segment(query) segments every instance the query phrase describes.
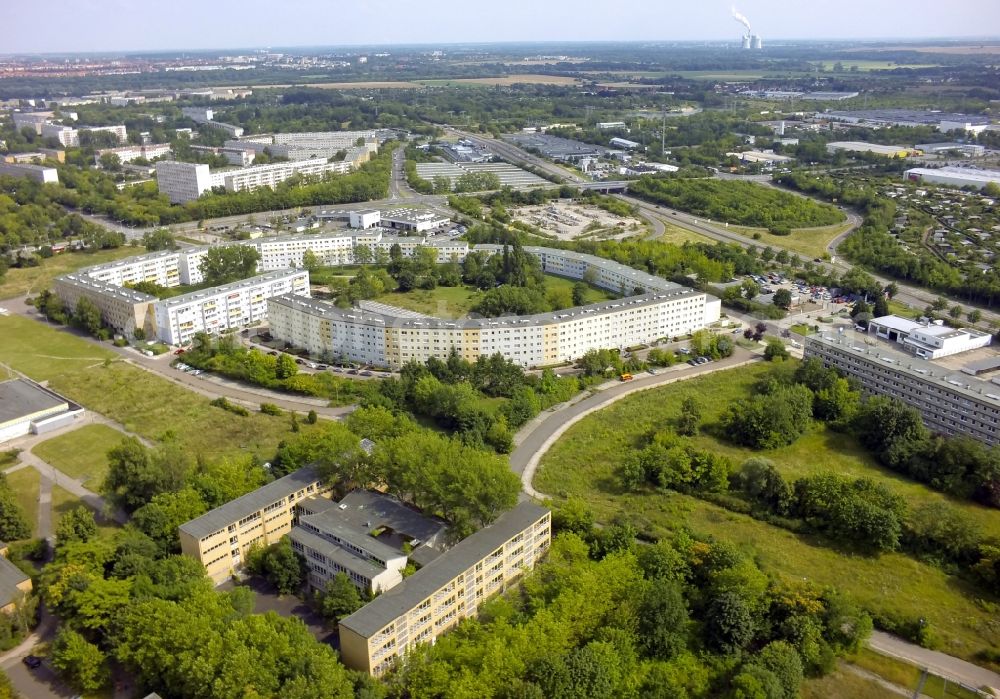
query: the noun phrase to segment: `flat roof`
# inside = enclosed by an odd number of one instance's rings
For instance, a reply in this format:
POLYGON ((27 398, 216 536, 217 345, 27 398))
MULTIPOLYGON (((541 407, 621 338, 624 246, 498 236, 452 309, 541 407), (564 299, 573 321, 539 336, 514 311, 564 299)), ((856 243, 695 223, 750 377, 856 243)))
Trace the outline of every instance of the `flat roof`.
MULTIPOLYGON (((395 558, 406 557, 401 551, 380 541, 371 535, 364 527, 366 523, 362 522, 358 526, 339 517, 340 512, 339 508, 330 508, 313 514, 302 514, 299 519, 299 527, 302 528, 306 525, 312 526, 322 532, 326 532, 369 553, 374 557, 385 560, 395 558)), ((370 525, 372 529, 377 526, 377 522, 373 518, 370 525)))
POLYGON ((986 182, 993 181, 1000 182, 1000 170, 991 170, 976 168, 950 167, 942 168, 913 168, 906 171, 907 175, 913 174, 922 175, 944 175, 954 178, 967 180, 971 182, 986 182))
MULTIPOLYGON (((385 572, 386 568, 379 566, 300 526, 292 527, 289 535, 290 539, 301 544, 306 547, 317 551, 330 560, 349 570, 363 575, 369 579, 373 579, 378 575, 385 572)), ((395 552, 395 556, 402 556, 400 552, 395 552)))
POLYGON ((306 270, 287 269, 289 270, 277 270, 228 284, 201 290, 164 300, 159 302, 168 306, 175 306, 202 300, 276 280, 307 274, 306 270))
POLYGON ((293 472, 208 512, 201 516, 180 525, 179 529, 195 538, 200 539, 212 534, 245 517, 283 498, 293 494, 321 480, 317 468, 311 465, 293 472))
POLYGON ((5 423, 40 412, 69 406, 69 402, 56 394, 30 381, 18 378, 0 383, 0 424, 5 423))
POLYGON ((989 124, 989 119, 987 117, 955 113, 902 109, 876 109, 870 110, 832 111, 818 115, 824 117, 857 119, 871 121, 909 122, 924 124, 937 124, 944 121, 977 124, 989 124))
POLYGON ((516 507, 500 516, 496 521, 471 535, 396 586, 380 595, 356 612, 341 620, 339 624, 368 639, 393 621, 409 611, 450 581, 473 566, 494 550, 547 514, 550 510, 528 502, 521 502, 516 507))

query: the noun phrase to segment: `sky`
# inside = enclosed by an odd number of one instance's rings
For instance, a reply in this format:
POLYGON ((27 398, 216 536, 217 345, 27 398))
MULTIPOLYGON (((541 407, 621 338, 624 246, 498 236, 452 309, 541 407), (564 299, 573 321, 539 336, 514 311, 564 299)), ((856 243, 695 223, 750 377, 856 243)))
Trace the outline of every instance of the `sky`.
MULTIPOLYGON (((0 10, 0 26, 4 27, 0 53, 95 52, 183 49, 415 44, 526 41, 609 41, 738 40, 742 27, 731 17, 732 0, 599 0, 503 0, 499 2, 464 0, 35 0, 29 2, 6 0, 0 10)), ((755 32, 767 39, 900 39, 934 37, 978 37, 1000 34, 1000 0, 739 0, 735 6, 750 20, 755 32)))

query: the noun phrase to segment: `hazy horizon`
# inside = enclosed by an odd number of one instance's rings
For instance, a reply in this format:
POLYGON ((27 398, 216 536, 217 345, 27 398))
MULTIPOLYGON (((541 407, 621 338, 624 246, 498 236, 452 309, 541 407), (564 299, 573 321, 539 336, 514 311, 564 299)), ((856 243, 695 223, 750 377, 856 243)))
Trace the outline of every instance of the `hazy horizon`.
MULTIPOLYGON (((731 16, 732 2, 720 0, 682 8, 625 0, 611 8, 604 4, 555 0, 543 4, 511 0, 489 20, 456 0, 428 0, 418 7, 387 0, 359 0, 350 6, 336 7, 323 0, 289 0, 278 7, 263 0, 219 0, 214 3, 198 3, 191 0, 137 4, 128 0, 39 0, 32 4, 18 3, 2 11, 6 21, 4 54, 36 54, 216 51, 270 47, 297 48, 536 43, 719 41, 737 42, 745 29, 731 16), (39 23, 55 16, 58 20, 39 29, 39 23)), ((961 0, 914 9, 912 0, 842 0, 838 3, 792 3, 787 0, 745 0, 735 5, 765 41, 854 41, 989 40, 975 32, 983 27, 1000 28, 1000 4, 994 0, 961 0)))

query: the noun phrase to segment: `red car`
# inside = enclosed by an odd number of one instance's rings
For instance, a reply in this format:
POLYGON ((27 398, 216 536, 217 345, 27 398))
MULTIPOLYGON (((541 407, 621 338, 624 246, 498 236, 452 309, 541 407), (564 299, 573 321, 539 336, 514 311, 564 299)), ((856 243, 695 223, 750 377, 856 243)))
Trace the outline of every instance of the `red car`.
POLYGON ((175 350, 174 353, 176 355, 180 355, 186 352, 186 350, 182 348, 175 350))

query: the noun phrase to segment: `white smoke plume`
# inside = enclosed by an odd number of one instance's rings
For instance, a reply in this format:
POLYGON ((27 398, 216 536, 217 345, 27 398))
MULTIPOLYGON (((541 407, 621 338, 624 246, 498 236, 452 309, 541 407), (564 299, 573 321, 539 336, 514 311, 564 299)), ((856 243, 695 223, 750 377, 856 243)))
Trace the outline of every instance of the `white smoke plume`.
POLYGON ((752 33, 751 32, 751 25, 749 20, 745 16, 738 12, 734 5, 732 8, 732 17, 739 22, 745 26, 748 34, 752 33))

